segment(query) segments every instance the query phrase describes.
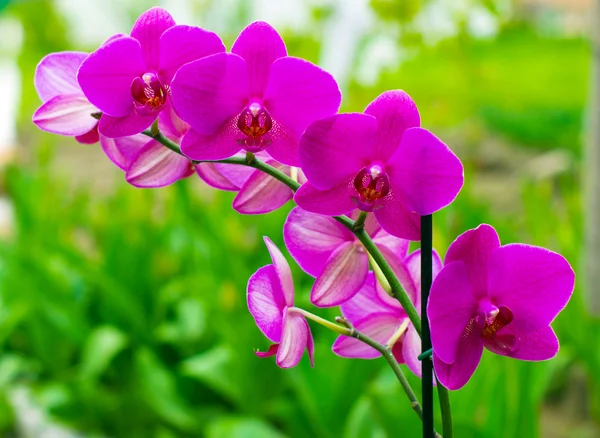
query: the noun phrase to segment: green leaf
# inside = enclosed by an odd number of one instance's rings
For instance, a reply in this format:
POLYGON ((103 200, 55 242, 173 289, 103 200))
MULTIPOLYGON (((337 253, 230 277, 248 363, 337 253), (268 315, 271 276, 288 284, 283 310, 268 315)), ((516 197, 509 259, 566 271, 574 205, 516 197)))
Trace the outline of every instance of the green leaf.
POLYGON ((84 379, 94 379, 101 375, 106 369, 115 356, 124 349, 128 342, 126 335, 117 329, 111 326, 100 326, 93 331, 87 339, 83 347, 82 360, 80 367, 80 376, 84 379))
POLYGON ((169 371, 150 350, 144 348, 137 351, 135 359, 135 366, 137 373, 139 390, 142 399, 156 414, 164 420, 184 430, 190 430, 197 427, 196 421, 193 414, 188 407, 186 403, 178 392, 174 376, 169 371))
POLYGON ((247 418, 225 417, 215 421, 208 426, 206 434, 206 438, 284 438, 285 436, 267 423, 253 418, 247 418))
POLYGON ((197 379, 217 392, 227 398, 236 403, 241 403, 241 393, 235 378, 237 374, 233 369, 232 357, 234 357, 230 349, 224 346, 218 346, 206 352, 192 357, 181 363, 181 374, 197 379))

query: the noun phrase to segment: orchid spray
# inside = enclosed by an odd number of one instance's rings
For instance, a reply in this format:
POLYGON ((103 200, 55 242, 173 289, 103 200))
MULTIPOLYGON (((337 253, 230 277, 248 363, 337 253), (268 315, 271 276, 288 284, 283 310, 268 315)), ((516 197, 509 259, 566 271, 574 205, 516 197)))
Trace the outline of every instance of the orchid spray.
POLYGON ((346 358, 385 358, 401 385, 414 411, 423 422, 423 437, 453 437, 448 389, 457 390, 466 384, 476 369, 484 349, 515 359, 533 361, 551 359, 558 350, 558 341, 550 324, 566 305, 574 288, 574 272, 564 257, 543 248, 518 244, 502 245, 493 227, 484 224, 459 236, 447 251, 444 265, 432 245, 432 214, 453 202, 463 186, 463 165, 451 148, 422 126, 417 106, 405 91, 389 90, 374 99, 362 113, 338 113, 342 95, 333 77, 320 67, 289 54, 280 34, 266 22, 254 22, 243 29, 228 53, 218 35, 197 27, 176 24, 166 9, 153 8, 139 16, 129 35, 114 35, 92 53, 64 52, 47 55, 36 70, 35 85, 42 102, 32 119, 40 129, 74 138, 81 143, 99 143, 110 160, 125 171, 126 181, 137 187, 161 187, 196 174, 213 188, 238 192, 233 207, 241 214, 265 214, 293 199, 297 204, 283 226, 283 238, 291 256, 306 273, 315 278, 309 300, 317 307, 339 306, 341 315, 332 322, 297 306, 290 266, 282 251, 265 235, 264 241, 273 263, 259 268, 249 279, 246 293, 248 308, 260 330, 271 343, 256 350, 259 358, 275 356, 275 363, 282 368, 297 366, 306 352, 314 367, 314 345, 309 323, 318 323, 339 335, 332 347, 333 353, 346 358), (434 431, 433 385, 438 389, 443 430, 434 431), (421 402, 404 375, 403 365, 422 379, 421 402), (420 241, 421 249, 410 252, 411 241, 420 241))

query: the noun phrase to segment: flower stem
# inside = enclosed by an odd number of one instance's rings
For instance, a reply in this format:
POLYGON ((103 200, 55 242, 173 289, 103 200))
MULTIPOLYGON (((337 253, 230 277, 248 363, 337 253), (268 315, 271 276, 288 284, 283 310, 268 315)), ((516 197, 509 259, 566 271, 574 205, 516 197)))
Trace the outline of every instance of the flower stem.
POLYGON ((355 329, 347 319, 342 317, 337 317, 336 321, 344 325, 350 329, 350 334, 345 336, 350 336, 370 346, 380 352, 389 364, 405 392, 412 408, 422 421, 423 417, 423 412, 420 404, 416 396, 398 363, 390 349, 355 329))
POLYGON ((302 315, 306 318, 311 320, 339 334, 347 336, 351 336, 351 330, 348 328, 338 324, 332 322, 311 313, 303 309, 295 307, 288 308, 288 312, 293 312, 298 313, 302 315))
POLYGON ((368 215, 368 212, 362 211, 361 212, 359 216, 354 222, 354 224, 353 229, 356 231, 364 228, 364 225, 368 215))
MULTIPOLYGON (((432 215, 421 216, 421 315, 423 315, 422 323, 421 352, 424 352, 432 348, 428 320, 426 316, 427 303, 432 281, 432 215)), ((426 359, 421 362, 422 374, 422 388, 423 410, 424 414, 423 421, 423 438, 434 438, 434 432, 433 385, 433 375, 432 360, 426 359)))
POLYGON ((448 389, 446 388, 437 380, 437 387, 441 412, 442 416, 443 432, 445 438, 453 438, 453 433, 452 420, 450 402, 448 389))
MULTIPOLYGON (((421 321, 419 315, 410 299, 397 278, 390 266, 369 235, 362 226, 355 230, 356 222, 345 216, 335 216, 333 218, 343 225, 355 235, 361 242, 374 261, 379 267, 383 275, 389 283, 391 290, 391 296, 397 299, 405 310, 417 332, 420 336, 421 330, 421 321)), ((227 159, 202 162, 211 162, 243 165, 252 167, 262 171, 282 182, 295 191, 300 187, 299 183, 282 172, 267 164, 255 158, 248 164, 246 157, 232 157, 227 159)), ((178 154, 183 155, 178 145, 167 138, 159 131, 155 136, 148 130, 144 130, 142 134, 149 136, 178 154)), ((197 160, 192 163, 199 163, 197 160)))
MULTIPOLYGON (((390 286, 391 290, 391 296, 397 299, 407 314, 411 322, 419 335, 421 332, 421 319, 416 309, 387 261, 368 234, 363 228, 355 231, 351 229, 355 235, 361 242, 380 269, 390 286)), ((338 216, 333 218, 337 220, 338 216)))

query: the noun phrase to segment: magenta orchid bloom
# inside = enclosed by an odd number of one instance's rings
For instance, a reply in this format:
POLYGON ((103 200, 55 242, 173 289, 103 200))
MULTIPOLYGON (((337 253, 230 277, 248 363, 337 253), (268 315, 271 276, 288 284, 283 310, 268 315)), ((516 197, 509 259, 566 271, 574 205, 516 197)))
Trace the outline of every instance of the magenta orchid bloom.
MULTIPOLYGON (((340 305, 354 296, 364 284, 369 270, 368 256, 361 243, 352 232, 331 217, 311 213, 299 208, 294 208, 290 213, 284 226, 284 240, 290 253, 305 272, 317 278, 311 292, 311 301, 315 306, 324 307, 340 305)), ((366 220, 365 228, 385 257, 406 257, 410 242, 390 235, 381 228, 371 214, 366 220)))
POLYGON ((566 259, 558 254, 543 248, 521 244, 500 245, 499 237, 492 227, 485 224, 461 234, 449 247, 445 260, 445 266, 433 282, 427 309, 434 352, 433 360, 436 374, 443 385, 453 390, 459 389, 466 384, 479 364, 484 347, 496 354, 529 361, 547 360, 555 356, 559 347, 558 340, 550 325, 569 300, 574 288, 575 274, 566 259))
POLYGON ((242 149, 254 153, 264 150, 278 162, 292 166, 298 166, 298 139, 309 124, 316 120, 336 113, 342 100, 339 88, 331 75, 313 64, 304 60, 288 56, 285 44, 277 32, 267 23, 255 22, 245 28, 234 43, 230 53, 219 53, 185 65, 176 73, 172 86, 172 96, 176 111, 192 128, 182 141, 182 151, 191 158, 199 161, 224 159, 232 156, 242 149))
MULTIPOLYGON (((126 180, 135 187, 146 188, 162 187, 173 183, 194 173, 194 167, 191 160, 169 149, 157 141, 142 134, 137 134, 133 136, 118 138, 110 138, 101 136, 100 141, 103 150, 112 162, 126 172, 126 180)), ((169 106, 158 116, 158 123, 160 131, 173 142, 178 143, 189 128, 187 124, 177 117, 169 106)))
MULTIPOLYGON (((196 164, 196 170, 201 179, 211 186, 220 190, 237 191, 238 193, 233 202, 233 209, 242 214, 263 214, 276 210, 293 198, 294 193, 288 186, 265 173, 250 167, 232 164, 204 162, 196 164)), ((293 177, 293 173, 300 184, 304 183, 306 179, 301 169, 281 164, 271 158, 264 152, 259 152, 255 156, 271 166, 279 170, 288 176, 293 177)), ((244 156, 240 152, 238 156, 244 156)))
MULTIPOLYGON (((421 377, 421 364, 418 357, 421 352, 421 345, 420 338, 399 302, 388 295, 381 287, 377 281, 374 274, 370 272, 365 283, 358 293, 348 301, 340 306, 343 316, 349 320, 355 328, 383 345, 392 345, 392 352, 399 364, 406 363, 407 367, 416 375, 421 377)), ((407 256, 405 251, 388 260, 394 261, 394 269, 404 288, 414 304, 419 310, 420 302, 420 264, 421 258, 420 249, 407 256)), ((335 342, 332 348, 333 352, 341 357, 372 359, 381 355, 377 350, 352 337, 340 336, 335 342)), ((433 252, 433 274, 434 278, 441 269, 442 264, 438 254, 433 252)))
POLYGON ((311 366, 314 366, 313 358, 314 348, 313 340, 308 323, 300 310, 294 307, 294 289, 292 275, 289 265, 280 251, 269 238, 265 237, 264 240, 270 253, 273 264, 265 266, 257 270, 249 279, 247 291, 247 297, 248 307, 259 328, 268 339, 275 343, 265 352, 255 352, 260 357, 266 357, 276 355, 276 364, 282 368, 288 368, 297 365, 302 357, 305 349, 307 348, 311 366))
POLYGON ((300 141, 300 162, 309 182, 298 190, 295 196, 296 203, 305 210, 326 215, 343 215, 358 207, 364 211, 373 211, 379 223, 388 233, 404 239, 419 240, 420 234, 419 215, 428 215, 450 204, 460 191, 463 183, 463 168, 461 162, 447 146, 430 132, 419 127, 420 117, 415 104, 405 92, 396 90, 383 93, 368 106, 364 113, 340 114, 317 121, 307 128, 300 141))
POLYGON ((83 91, 91 103, 101 110, 103 114, 99 124, 99 130, 102 135, 113 138, 134 135, 149 127, 169 102, 171 80, 179 68, 185 63, 226 50, 218 35, 197 27, 176 25, 170 14, 163 9, 155 7, 142 14, 132 28, 130 36, 119 35, 112 38, 88 56, 79 69, 77 77, 83 91))
POLYGON ((38 94, 44 104, 33 114, 33 122, 41 129, 48 132, 68 136, 72 136, 79 142, 85 144, 92 144, 98 142, 99 136, 97 126, 99 121, 91 115, 100 111, 87 100, 77 81, 76 73, 81 64, 88 55, 81 52, 59 52, 46 55, 38 65, 35 72, 34 83, 38 94))

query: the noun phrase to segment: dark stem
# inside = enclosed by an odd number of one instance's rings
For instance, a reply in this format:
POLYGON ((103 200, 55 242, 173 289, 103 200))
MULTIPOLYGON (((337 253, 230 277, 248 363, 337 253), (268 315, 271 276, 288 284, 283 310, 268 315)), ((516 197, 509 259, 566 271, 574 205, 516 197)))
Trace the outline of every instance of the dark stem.
MULTIPOLYGON (((421 216, 421 313, 422 317, 421 326, 421 351, 423 353, 432 348, 430 335, 429 324, 426 311, 427 304, 432 281, 432 215, 421 216)), ((422 390, 423 412, 423 438, 431 438, 435 437, 434 426, 433 403, 433 375, 432 360, 426 359, 422 361, 422 390)))

